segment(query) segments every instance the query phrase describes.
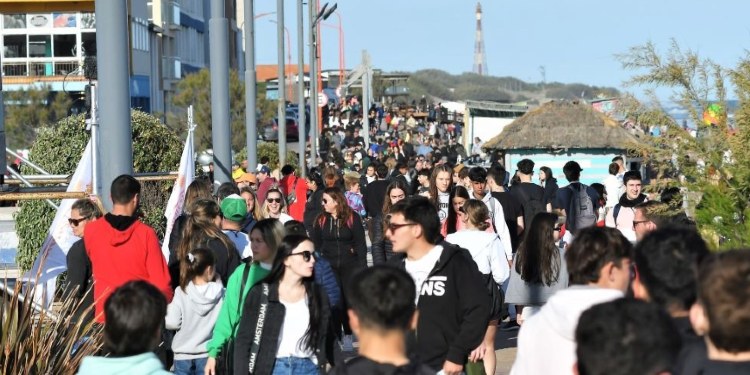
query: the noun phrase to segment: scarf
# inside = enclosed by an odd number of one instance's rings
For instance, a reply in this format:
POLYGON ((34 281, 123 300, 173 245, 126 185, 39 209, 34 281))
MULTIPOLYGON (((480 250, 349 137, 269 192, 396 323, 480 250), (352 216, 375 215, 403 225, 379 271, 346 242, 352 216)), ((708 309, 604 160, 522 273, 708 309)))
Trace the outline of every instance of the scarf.
POLYGON ((647 197, 643 194, 639 194, 639 196, 635 199, 631 200, 627 198, 627 193, 623 193, 619 200, 619 204, 623 207, 634 207, 639 204, 644 202, 645 201, 647 197))

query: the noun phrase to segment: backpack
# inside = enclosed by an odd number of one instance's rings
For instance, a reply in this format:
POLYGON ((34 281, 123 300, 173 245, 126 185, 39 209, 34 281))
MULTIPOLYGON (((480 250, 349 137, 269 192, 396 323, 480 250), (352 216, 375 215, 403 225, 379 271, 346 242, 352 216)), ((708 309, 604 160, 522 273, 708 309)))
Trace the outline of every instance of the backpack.
POLYGON ((522 202, 521 202, 524 212, 524 227, 529 228, 533 219, 535 215, 541 212, 546 212, 546 204, 542 193, 542 200, 537 199, 533 196, 528 196, 524 190, 519 184, 518 189, 520 196, 521 194, 522 202))
POLYGON ((574 189, 570 184, 566 188, 570 189, 574 193, 572 199, 573 207, 572 212, 573 216, 571 222, 575 225, 571 228, 574 233, 584 228, 595 225, 597 218, 594 208, 593 202, 587 192, 588 186, 579 182, 580 186, 578 190, 574 189))

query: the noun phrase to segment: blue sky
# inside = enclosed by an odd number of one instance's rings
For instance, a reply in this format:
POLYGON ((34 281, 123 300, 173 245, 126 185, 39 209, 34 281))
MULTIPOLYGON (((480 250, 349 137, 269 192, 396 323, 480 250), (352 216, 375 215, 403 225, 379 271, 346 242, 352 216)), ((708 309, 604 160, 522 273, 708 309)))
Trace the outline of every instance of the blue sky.
MULTIPOLYGON (((619 2, 584 0, 483 0, 483 27, 489 74, 499 76, 512 76, 531 82, 541 81, 540 66, 545 66, 547 81, 576 82, 622 88, 622 82, 634 73, 623 70, 614 55, 628 51, 629 47, 652 41, 661 50, 665 51, 673 37, 684 48, 692 49, 724 66, 734 66, 750 47, 750 24, 746 19, 750 11, 750 0, 716 0, 712 2, 689 0, 632 0, 619 2)), ((388 71, 412 71, 429 68, 441 69, 454 74, 472 70, 475 22, 474 13, 476 0, 337 0, 343 21, 347 67, 352 68, 360 62, 362 49, 368 49, 375 67, 388 71)), ((273 15, 256 20, 256 40, 257 60, 259 64, 276 62, 275 25, 268 20, 277 17, 273 15)), ((325 68, 338 68, 338 33, 336 29, 323 27, 323 64, 325 68)), ((296 63, 295 1, 286 0, 286 24, 292 33, 292 62, 296 63)), ((276 1, 260 0, 256 2, 256 14, 276 11, 276 1)), ((336 17, 332 16, 326 23, 337 24, 336 17)))

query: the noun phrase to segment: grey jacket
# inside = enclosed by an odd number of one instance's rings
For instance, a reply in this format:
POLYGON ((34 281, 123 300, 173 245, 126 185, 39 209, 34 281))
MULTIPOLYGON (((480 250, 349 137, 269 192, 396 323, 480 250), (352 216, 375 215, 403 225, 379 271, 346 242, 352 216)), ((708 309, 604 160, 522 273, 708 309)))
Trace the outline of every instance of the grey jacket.
POLYGON ((184 290, 180 287, 176 288, 173 300, 168 306, 164 325, 168 329, 177 330, 172 342, 172 347, 176 360, 194 359, 208 356, 206 345, 212 338, 213 329, 219 314, 224 295, 224 288, 221 281, 209 283, 207 288, 199 290, 191 281, 184 290))

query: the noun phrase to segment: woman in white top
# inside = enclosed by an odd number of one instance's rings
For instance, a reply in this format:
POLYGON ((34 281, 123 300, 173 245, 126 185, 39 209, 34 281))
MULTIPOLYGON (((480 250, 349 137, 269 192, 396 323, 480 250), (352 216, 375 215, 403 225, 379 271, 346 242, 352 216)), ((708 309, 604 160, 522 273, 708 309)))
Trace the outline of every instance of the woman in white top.
POLYGON ((294 220, 291 216, 287 214, 286 200, 282 192, 277 188, 272 188, 267 193, 265 202, 263 203, 262 212, 263 218, 274 218, 279 220, 283 224, 290 220, 294 220))
POLYGON ((441 233, 444 237, 447 233, 447 220, 449 212, 451 187, 452 181, 452 169, 448 166, 443 164, 433 168, 430 180, 430 187, 429 198, 438 210, 441 226, 441 233))
MULTIPOLYGON (((453 244, 469 250, 473 259, 477 265, 480 272, 488 277, 492 277, 494 281, 499 287, 508 279, 510 271, 505 256, 505 252, 501 240, 495 232, 485 232, 490 224, 489 212, 486 205, 481 201, 472 199, 467 201, 458 209, 459 219, 464 225, 463 230, 450 234, 446 237, 446 241, 453 244)), ((495 374, 496 360, 494 354, 494 341, 499 317, 495 311, 496 316, 492 316, 487 329, 483 343, 470 355, 469 359, 475 361, 483 358, 486 374, 495 374)))
POLYGON ((326 343, 330 314, 327 296, 314 281, 313 275, 315 260, 313 243, 307 236, 295 234, 285 236, 278 249, 271 272, 267 277, 251 289, 246 299, 236 338, 234 357, 234 374, 276 375, 318 375, 326 366, 326 343))

